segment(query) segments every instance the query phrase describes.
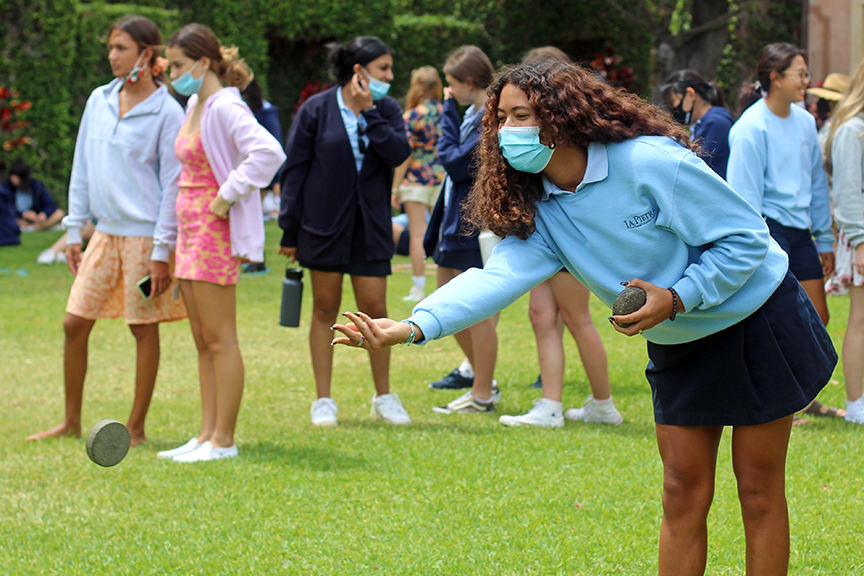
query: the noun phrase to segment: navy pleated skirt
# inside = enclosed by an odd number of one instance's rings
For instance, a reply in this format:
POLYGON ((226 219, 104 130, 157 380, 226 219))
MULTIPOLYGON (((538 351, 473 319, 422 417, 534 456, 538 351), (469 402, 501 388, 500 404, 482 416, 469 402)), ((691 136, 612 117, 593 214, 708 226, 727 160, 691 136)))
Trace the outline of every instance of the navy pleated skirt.
POLYGON ((652 389, 656 424, 690 426, 739 426, 763 424, 787 416, 805 408, 828 382, 836 365, 838 357, 830 338, 809 298, 790 271, 764 305, 746 318, 729 328, 692 342, 674 345, 648 344, 649 362, 645 372, 652 389))

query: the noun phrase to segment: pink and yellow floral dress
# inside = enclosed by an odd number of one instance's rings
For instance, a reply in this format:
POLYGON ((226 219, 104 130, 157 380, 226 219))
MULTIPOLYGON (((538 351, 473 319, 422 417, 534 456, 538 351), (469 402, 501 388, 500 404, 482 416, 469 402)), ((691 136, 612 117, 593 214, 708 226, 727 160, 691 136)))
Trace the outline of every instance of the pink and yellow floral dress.
POLYGON ((178 222, 178 234, 176 252, 175 276, 180 279, 201 281, 222 285, 234 285, 239 281, 240 261, 232 256, 230 237, 230 221, 216 216, 209 211, 208 206, 218 193, 219 185, 212 171, 204 151, 199 130, 192 134, 179 133, 175 143, 175 152, 182 165, 176 207, 178 222))

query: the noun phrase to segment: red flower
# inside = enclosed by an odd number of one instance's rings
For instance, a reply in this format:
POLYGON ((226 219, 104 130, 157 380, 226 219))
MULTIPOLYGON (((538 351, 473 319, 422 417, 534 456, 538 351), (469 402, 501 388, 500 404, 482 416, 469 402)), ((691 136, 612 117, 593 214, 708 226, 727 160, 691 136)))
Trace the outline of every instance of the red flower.
POLYGON ((5 99, 9 97, 11 93, 8 89, 4 87, 0 87, 0 99, 5 99))

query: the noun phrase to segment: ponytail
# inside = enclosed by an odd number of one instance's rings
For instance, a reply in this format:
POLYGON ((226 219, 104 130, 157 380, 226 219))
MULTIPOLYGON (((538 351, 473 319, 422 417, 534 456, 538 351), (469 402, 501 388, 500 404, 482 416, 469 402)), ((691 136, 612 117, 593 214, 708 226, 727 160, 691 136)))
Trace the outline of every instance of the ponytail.
POLYGON ((227 86, 236 87, 242 91, 247 87, 254 77, 254 75, 252 71, 242 58, 239 57, 239 49, 233 45, 230 47, 221 47, 220 52, 222 57, 220 62, 216 63, 216 67, 214 70, 219 77, 220 81, 227 86))

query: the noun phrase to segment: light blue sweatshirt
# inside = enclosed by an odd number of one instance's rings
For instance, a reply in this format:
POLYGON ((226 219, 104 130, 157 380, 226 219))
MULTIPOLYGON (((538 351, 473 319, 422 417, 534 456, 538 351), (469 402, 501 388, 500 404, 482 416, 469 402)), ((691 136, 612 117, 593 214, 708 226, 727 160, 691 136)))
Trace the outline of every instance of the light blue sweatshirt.
POLYGON ((483 269, 471 269, 452 280, 417 305, 410 319, 422 329, 426 341, 458 332, 499 311, 564 266, 609 308, 622 288, 620 282, 637 278, 677 290, 686 311, 644 332, 643 336, 654 343, 671 344, 692 341, 733 325, 759 308, 771 295, 787 273, 788 259, 780 247, 774 242, 762 217, 699 158, 668 137, 644 136, 609 145, 594 143, 589 146, 586 172, 575 193, 561 190, 544 178, 544 193, 535 213, 536 231, 524 241, 512 236, 502 240, 483 269))
POLYGON ((791 105, 789 118, 780 118, 771 112, 764 100, 760 99, 743 113, 731 129, 729 136, 730 150, 727 177, 730 186, 746 199, 763 215, 791 228, 811 231, 818 244, 819 252, 833 252, 833 235, 828 186, 814 118, 801 106, 791 105))
POLYGON ((119 95, 122 81, 116 78, 110 84, 97 88, 88 99, 78 132, 69 191, 69 213, 62 221, 68 230, 68 244, 81 243, 81 229, 93 215, 98 219, 96 230, 106 234, 120 236, 145 236, 154 238, 153 260, 167 262, 170 250, 174 250, 177 234, 176 201, 181 165, 173 149, 176 137, 185 120, 183 109, 162 84, 143 102, 136 105, 121 118, 119 112, 119 95))

